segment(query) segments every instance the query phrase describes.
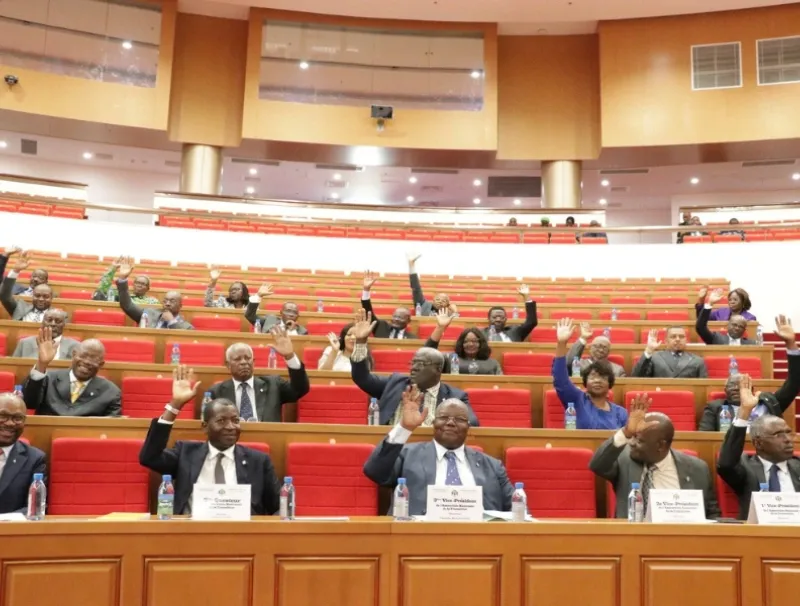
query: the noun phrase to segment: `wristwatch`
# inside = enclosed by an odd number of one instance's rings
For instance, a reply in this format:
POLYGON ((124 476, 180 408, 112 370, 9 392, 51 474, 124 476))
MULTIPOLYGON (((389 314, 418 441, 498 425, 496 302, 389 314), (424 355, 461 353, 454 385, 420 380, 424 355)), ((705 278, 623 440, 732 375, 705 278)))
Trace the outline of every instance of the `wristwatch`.
POLYGON ((178 415, 180 414, 180 409, 177 409, 170 405, 172 404, 167 403, 165 406, 165 410, 166 410, 177 416, 178 415))

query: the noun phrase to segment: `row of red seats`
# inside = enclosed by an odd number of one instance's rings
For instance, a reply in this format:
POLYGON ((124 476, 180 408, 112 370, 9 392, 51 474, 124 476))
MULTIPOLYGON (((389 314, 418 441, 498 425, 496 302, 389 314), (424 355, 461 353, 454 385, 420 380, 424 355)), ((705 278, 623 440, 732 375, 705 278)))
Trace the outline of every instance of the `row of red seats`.
POLYGON ((86 219, 84 208, 59 205, 55 204, 47 204, 6 200, 0 200, 0 212, 27 214, 73 219, 86 219))
POLYGON ((683 243, 729 243, 762 241, 783 241, 800 240, 800 230, 786 230, 757 230, 745 232, 745 236, 744 240, 738 235, 732 235, 712 233, 706 236, 684 236, 683 243))

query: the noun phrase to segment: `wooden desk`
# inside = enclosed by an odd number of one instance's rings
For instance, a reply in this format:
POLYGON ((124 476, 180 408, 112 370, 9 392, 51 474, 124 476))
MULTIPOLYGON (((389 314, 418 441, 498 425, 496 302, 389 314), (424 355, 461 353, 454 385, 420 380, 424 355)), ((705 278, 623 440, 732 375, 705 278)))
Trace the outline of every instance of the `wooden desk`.
POLYGON ((120 522, 53 518, 37 523, 1 524, 2 606, 314 606, 758 606, 782 606, 793 603, 800 591, 799 528, 732 525, 654 525, 604 521, 547 522, 524 524, 498 523, 395 523, 386 518, 355 518, 349 521, 309 522, 260 518, 247 522, 146 521, 120 522))

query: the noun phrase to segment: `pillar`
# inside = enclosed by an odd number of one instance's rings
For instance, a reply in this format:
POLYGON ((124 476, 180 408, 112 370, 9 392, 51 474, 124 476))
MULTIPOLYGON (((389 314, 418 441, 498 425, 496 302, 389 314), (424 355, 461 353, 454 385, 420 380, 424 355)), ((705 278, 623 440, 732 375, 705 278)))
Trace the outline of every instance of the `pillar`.
POLYGON ((580 209, 582 197, 581 178, 582 162, 575 160, 556 160, 541 162, 542 178, 542 197, 545 208, 560 209, 580 209))
POLYGON ((180 182, 180 192, 192 194, 220 195, 220 182, 222 166, 222 148, 217 146, 197 144, 184 144, 182 150, 180 182))

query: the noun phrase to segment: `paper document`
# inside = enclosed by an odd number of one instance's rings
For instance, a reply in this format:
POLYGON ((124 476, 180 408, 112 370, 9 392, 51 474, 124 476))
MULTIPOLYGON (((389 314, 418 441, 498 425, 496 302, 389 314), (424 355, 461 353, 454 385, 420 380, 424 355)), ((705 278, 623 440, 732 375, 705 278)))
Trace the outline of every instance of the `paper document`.
POLYGON ((28 521, 24 514, 18 513, 7 513, 5 514, 0 514, 0 522, 28 521))

